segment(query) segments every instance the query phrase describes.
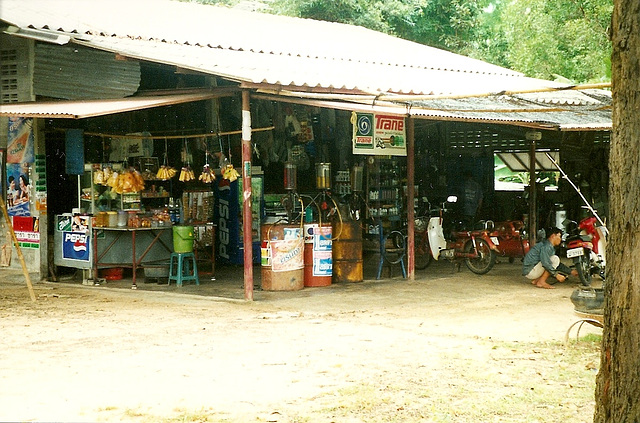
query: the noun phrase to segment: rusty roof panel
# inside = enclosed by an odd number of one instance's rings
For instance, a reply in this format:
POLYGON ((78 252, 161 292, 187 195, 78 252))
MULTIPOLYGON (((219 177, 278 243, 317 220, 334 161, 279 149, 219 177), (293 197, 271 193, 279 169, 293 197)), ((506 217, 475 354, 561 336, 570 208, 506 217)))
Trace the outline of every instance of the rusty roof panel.
POLYGON ((87 49, 75 46, 56 46, 39 42, 36 46, 33 81, 34 85, 34 93, 39 96, 64 99, 99 99, 125 97, 132 95, 138 90, 140 79, 140 64, 135 61, 117 61, 114 55, 93 49, 87 49))

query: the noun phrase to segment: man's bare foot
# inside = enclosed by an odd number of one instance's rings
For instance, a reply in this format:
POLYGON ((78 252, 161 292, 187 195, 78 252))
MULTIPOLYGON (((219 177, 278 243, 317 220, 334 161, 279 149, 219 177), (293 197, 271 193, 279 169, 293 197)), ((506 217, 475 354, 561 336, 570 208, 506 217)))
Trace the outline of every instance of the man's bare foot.
POLYGON ((534 284, 534 285, 539 288, 548 289, 555 289, 555 287, 545 282, 539 281, 534 284))

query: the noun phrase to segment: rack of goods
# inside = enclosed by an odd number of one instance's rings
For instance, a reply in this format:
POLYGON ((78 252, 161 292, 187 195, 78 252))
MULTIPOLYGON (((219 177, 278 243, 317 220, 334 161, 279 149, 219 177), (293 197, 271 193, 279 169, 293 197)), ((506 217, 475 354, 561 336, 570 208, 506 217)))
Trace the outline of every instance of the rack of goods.
MULTIPOLYGON (((371 157, 367 164, 366 193, 366 198, 368 205, 368 218, 381 221, 384 229, 395 229, 401 226, 402 217, 405 212, 406 204, 406 159, 402 157, 383 158, 379 157, 371 157)), ((374 225, 368 229, 369 234, 378 234, 378 227, 374 225)))

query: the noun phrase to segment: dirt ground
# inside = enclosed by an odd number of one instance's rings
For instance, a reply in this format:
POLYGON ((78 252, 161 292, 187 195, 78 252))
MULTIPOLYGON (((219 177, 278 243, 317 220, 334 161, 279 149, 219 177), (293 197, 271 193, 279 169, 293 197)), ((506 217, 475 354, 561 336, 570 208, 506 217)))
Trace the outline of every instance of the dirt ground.
MULTIPOLYGON (((476 276, 463 267, 456 273, 450 263, 436 263, 409 281, 398 277, 376 280, 369 270, 363 283, 344 283, 292 292, 267 292, 256 289, 253 303, 242 300, 241 268, 218 268, 215 281, 204 275, 200 286, 170 286, 140 281, 138 290, 130 290, 130 280, 88 287, 77 281, 34 283, 37 301, 32 303, 22 276, 0 273, 0 421, 138 421, 311 422, 583 422, 592 420, 594 388, 598 362, 597 345, 580 342, 564 345, 565 332, 577 319, 569 298, 577 281, 558 284, 554 290, 537 289, 520 276, 520 266, 504 261, 485 276, 476 276)), ((585 324, 580 334, 600 333, 598 329, 585 324)))

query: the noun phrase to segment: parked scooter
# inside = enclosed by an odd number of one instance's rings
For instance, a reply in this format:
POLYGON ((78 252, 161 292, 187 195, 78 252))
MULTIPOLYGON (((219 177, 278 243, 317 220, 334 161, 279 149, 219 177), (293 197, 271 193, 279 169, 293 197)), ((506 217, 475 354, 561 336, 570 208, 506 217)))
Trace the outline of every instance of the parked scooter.
POLYGON ((511 220, 495 223, 491 221, 486 221, 485 226, 489 231, 490 238, 496 247, 495 252, 500 257, 508 257, 510 263, 514 262, 516 258, 523 258, 530 249, 529 241, 525 231, 525 226, 523 222, 519 220, 511 220))
MULTIPOLYGON (((465 264, 473 273, 484 274, 491 270, 495 263, 496 256, 493 252, 496 248, 486 230, 460 231, 451 231, 449 239, 445 238, 443 226, 443 214, 446 210, 447 203, 457 203, 457 196, 450 196, 440 209, 438 215, 429 219, 426 232, 426 237, 421 237, 421 245, 416 246, 416 257, 419 250, 422 254, 430 252, 432 258, 436 260, 445 259, 453 261, 464 260, 465 264), (428 245, 424 244, 428 241, 428 245)), ((424 260, 416 258, 416 263, 423 263, 424 260)))
POLYGON ((609 232, 604 222, 582 193, 565 172, 549 153, 546 153, 548 158, 558 169, 563 178, 570 184, 583 201, 584 207, 591 212, 592 216, 582 219, 576 226, 576 222, 570 220, 568 223, 578 227, 572 231, 573 235, 566 240, 567 252, 567 258, 573 259, 578 275, 583 286, 587 287, 591 286, 591 276, 597 274, 604 281, 607 262, 606 257, 607 241, 609 237, 609 232))
POLYGON ((606 247, 608 236, 607 228, 603 225, 597 225, 597 220, 595 216, 584 218, 578 223, 569 220, 569 224, 572 228, 571 234, 566 241, 566 253, 567 257, 573 260, 581 283, 585 286, 590 286, 592 281, 592 275, 598 275, 604 282, 605 278, 606 256, 606 247))
POLYGON ((608 231, 604 222, 597 212, 586 199, 579 189, 550 154, 546 153, 547 156, 558 169, 565 180, 571 185, 582 200, 585 208, 591 212, 592 216, 582 220, 577 224, 573 221, 568 221, 578 228, 572 231, 574 235, 566 240, 567 254, 567 258, 572 258, 579 276, 582 286, 590 287, 592 280, 592 275, 597 274, 604 283, 605 278, 606 258, 606 247, 608 239, 608 231))

